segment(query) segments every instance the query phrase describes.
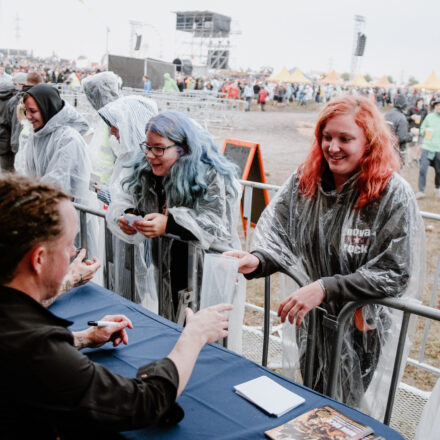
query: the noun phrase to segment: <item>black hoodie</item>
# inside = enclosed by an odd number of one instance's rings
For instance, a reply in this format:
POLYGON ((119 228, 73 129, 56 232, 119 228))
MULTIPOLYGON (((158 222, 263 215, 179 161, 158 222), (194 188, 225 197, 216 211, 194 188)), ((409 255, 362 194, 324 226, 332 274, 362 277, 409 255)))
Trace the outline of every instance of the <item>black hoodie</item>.
POLYGON ((40 84, 30 88, 27 92, 27 94, 31 95, 35 100, 39 108, 43 118, 44 125, 56 114, 63 108, 64 102, 61 98, 57 89, 50 85, 46 84, 40 84))
POLYGON ((10 152, 10 145, 11 129, 8 112, 8 102, 10 98, 14 95, 17 90, 12 82, 0 82, 0 154, 4 154, 10 152))

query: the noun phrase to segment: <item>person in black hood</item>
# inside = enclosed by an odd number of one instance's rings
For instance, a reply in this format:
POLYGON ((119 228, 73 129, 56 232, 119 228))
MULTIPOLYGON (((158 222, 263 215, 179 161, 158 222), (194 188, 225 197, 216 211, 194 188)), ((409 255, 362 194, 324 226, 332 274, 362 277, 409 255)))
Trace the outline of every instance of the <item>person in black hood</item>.
POLYGON ((39 84, 29 89, 26 93, 34 100, 38 107, 41 118, 35 114, 34 118, 29 118, 34 128, 34 132, 40 129, 56 114, 63 108, 65 103, 61 98, 58 90, 51 86, 46 84, 39 84))
POLYGON ((0 83, 0 168, 4 171, 14 171, 14 158, 15 154, 11 152, 11 126, 8 114, 8 102, 12 96, 16 93, 17 89, 12 82, 7 82, 5 81, 0 83))
POLYGON ((385 118, 387 122, 390 126, 392 131, 398 139, 399 146, 402 163, 405 163, 406 149, 406 144, 412 141, 412 135, 409 131, 408 122, 404 113, 407 106, 407 101, 405 96, 401 94, 397 94, 394 103, 394 108, 390 111, 385 114, 385 118))

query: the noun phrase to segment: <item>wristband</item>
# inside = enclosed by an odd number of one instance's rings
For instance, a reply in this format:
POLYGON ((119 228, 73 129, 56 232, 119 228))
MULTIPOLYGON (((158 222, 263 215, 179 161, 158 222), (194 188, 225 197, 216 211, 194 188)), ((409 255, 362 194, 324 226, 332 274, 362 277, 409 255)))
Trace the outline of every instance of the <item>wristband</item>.
POLYGON ((323 282, 322 279, 318 279, 317 281, 323 290, 324 292, 324 294, 326 294, 326 290, 323 282))

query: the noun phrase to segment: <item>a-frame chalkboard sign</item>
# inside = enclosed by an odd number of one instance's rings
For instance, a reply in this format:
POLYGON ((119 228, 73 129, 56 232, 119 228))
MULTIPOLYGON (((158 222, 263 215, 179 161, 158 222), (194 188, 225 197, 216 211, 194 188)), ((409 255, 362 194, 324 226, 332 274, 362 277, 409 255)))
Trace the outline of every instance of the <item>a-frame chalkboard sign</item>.
MULTIPOLYGON (((231 161, 239 167, 239 172, 241 180, 246 180, 263 183, 266 183, 260 144, 230 139, 226 139, 223 146, 222 153, 231 161)), ((254 188, 252 196, 252 208, 250 218, 251 222, 251 226, 255 226, 261 214, 269 202, 269 195, 267 189, 254 188)), ((246 220, 243 214, 243 200, 242 198, 241 209, 244 229, 246 232, 246 220)))

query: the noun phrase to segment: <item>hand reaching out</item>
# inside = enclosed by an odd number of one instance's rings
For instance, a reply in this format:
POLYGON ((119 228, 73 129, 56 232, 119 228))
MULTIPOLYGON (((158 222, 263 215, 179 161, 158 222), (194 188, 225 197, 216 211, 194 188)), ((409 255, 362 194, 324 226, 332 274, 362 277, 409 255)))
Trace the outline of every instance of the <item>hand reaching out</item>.
POLYGON ((319 282, 314 282, 299 289, 285 299, 280 304, 278 311, 278 315, 283 323, 286 319, 287 318, 292 325, 296 317, 296 326, 299 326, 308 312, 320 304, 324 301, 325 293, 319 282))
POLYGON ((258 268, 260 261, 256 256, 247 252, 239 250, 234 250, 232 251, 224 252, 222 255, 234 257, 239 259, 239 266, 238 273, 248 274, 255 271, 258 268))

